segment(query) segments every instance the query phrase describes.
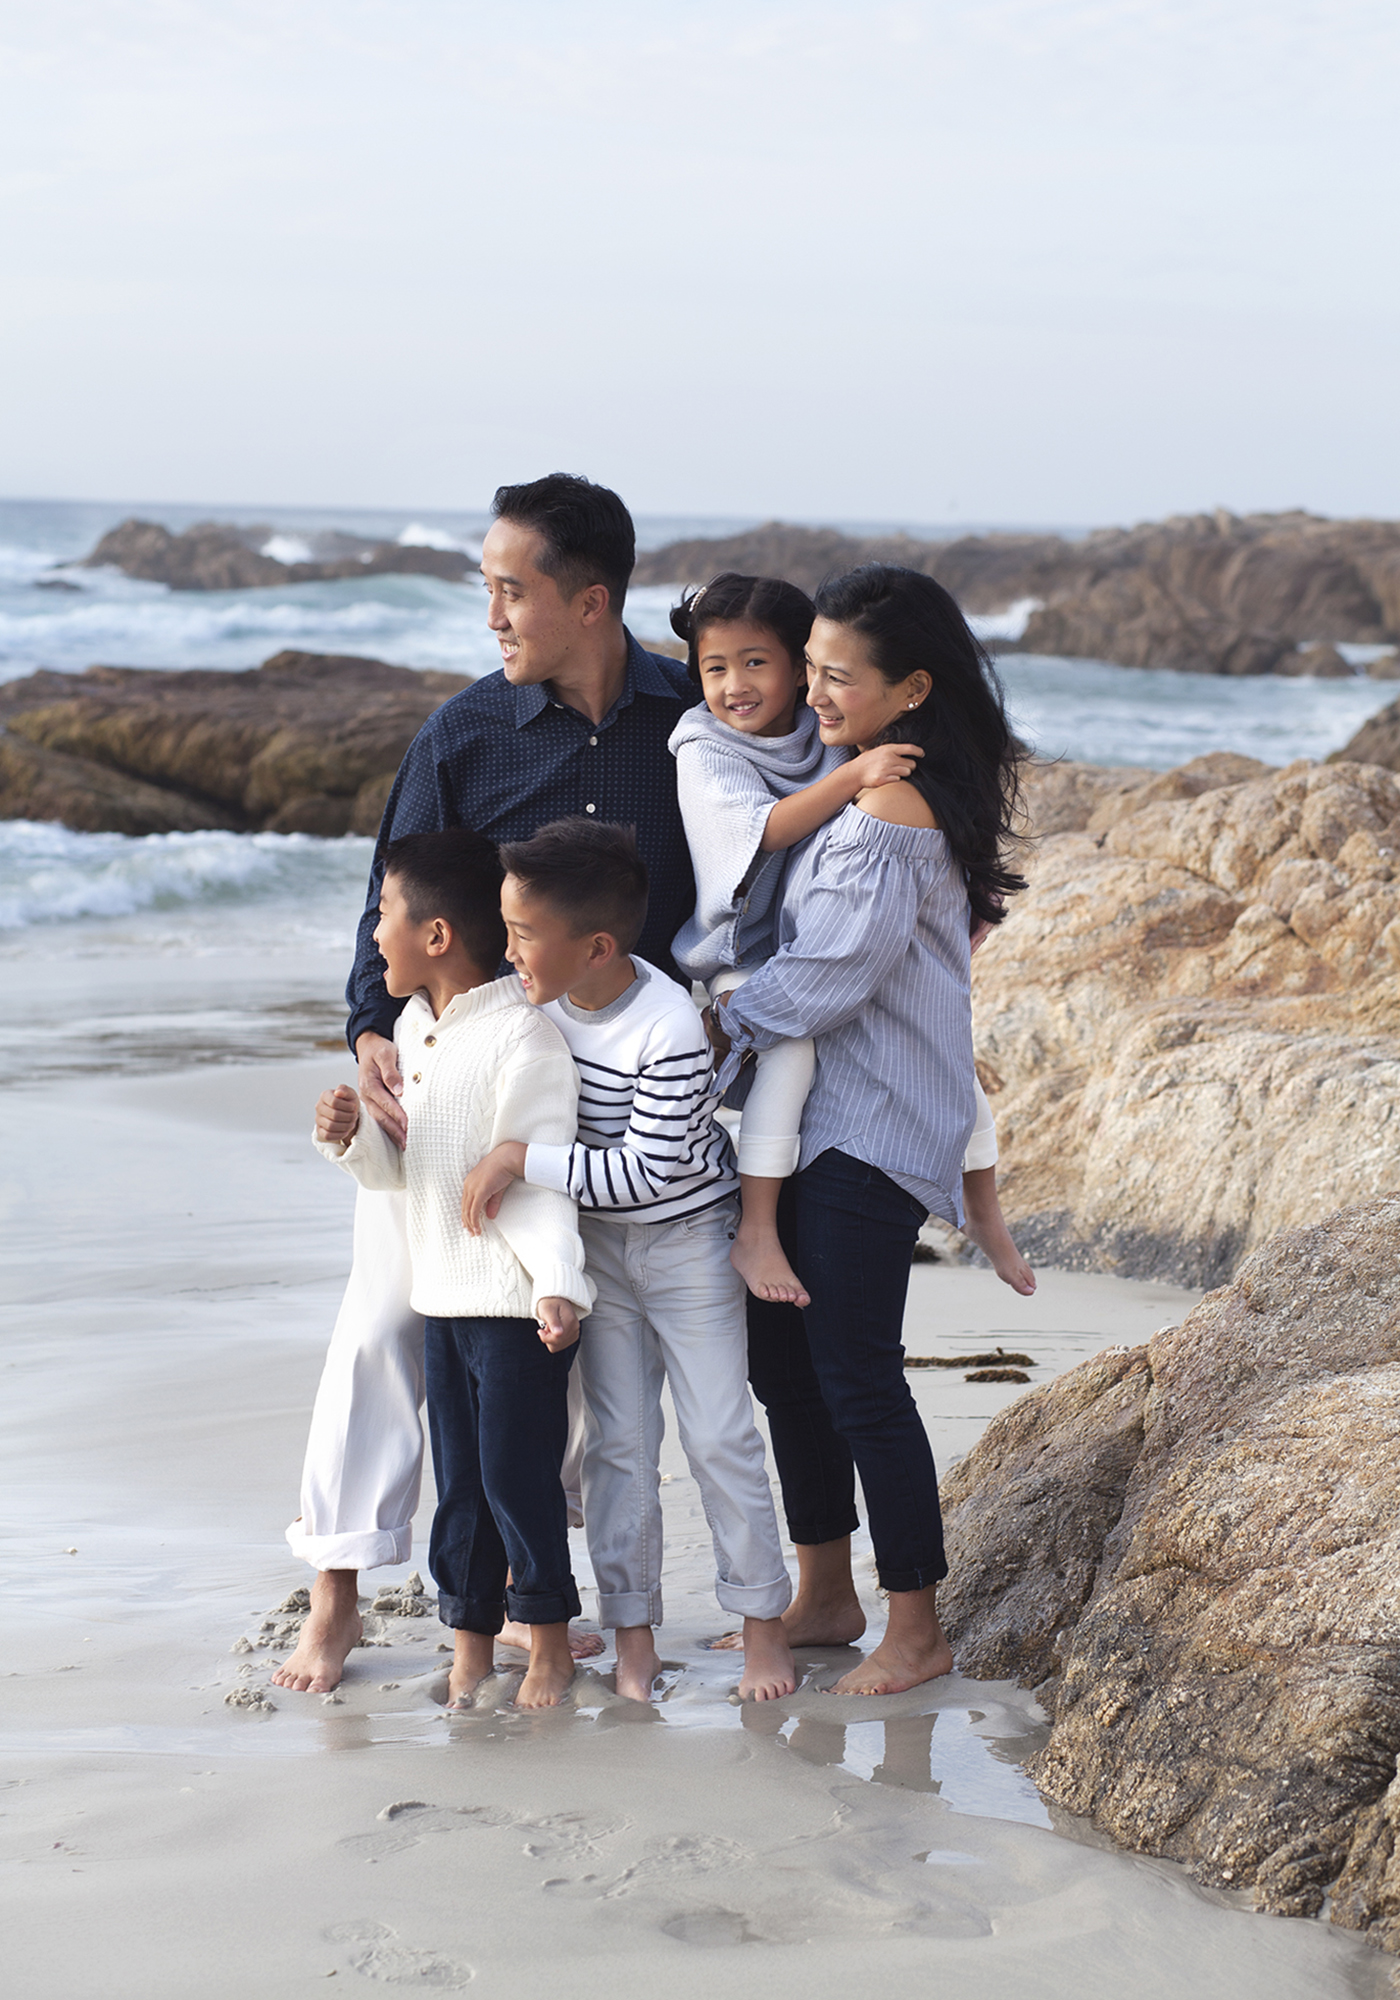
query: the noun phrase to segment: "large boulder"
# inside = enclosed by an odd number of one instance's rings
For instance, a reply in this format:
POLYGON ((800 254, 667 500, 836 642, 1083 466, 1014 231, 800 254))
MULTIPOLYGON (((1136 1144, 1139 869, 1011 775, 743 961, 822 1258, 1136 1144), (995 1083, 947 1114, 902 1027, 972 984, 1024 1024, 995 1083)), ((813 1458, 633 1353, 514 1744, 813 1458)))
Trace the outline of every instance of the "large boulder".
POLYGON ((0 687, 0 817, 54 819, 81 830, 146 833, 212 827, 337 835, 375 832, 397 766, 420 727, 442 702, 470 682, 463 676, 405 669, 369 659, 288 651, 247 672, 143 670, 95 666, 79 676, 44 672, 0 687))
POLYGON ((1053 1721, 1049 1740, 1029 1769, 1046 1796, 1132 1848, 1182 1861, 1206 1884, 1253 1889, 1258 1906, 1286 1914, 1315 1914, 1334 1880, 1333 1917, 1394 1950, 1400 1943, 1397 1753, 1400 1749, 1400 1198, 1388 1197, 1281 1234, 1247 1260, 1236 1281, 1137 1350, 1112 1350, 1006 1409, 944 1482, 951 1577, 939 1604, 965 1670, 1035 1686, 1053 1721))
POLYGON ((459 583, 478 566, 465 552, 374 540, 339 533, 311 538, 323 551, 305 560, 283 561, 263 551, 274 535, 270 526, 242 528, 219 522, 204 522, 175 535, 162 525, 132 517, 104 535, 79 567, 115 567, 135 578, 163 583, 176 590, 225 590, 344 579, 384 573, 422 573, 459 583))
POLYGON ((773 522, 736 536, 673 543, 640 558, 636 579, 650 583, 703 582, 722 569, 780 575, 812 591, 826 576, 874 560, 898 563, 936 576, 970 613, 995 613, 1029 601, 1033 608, 1016 646, 1034 652, 1110 660, 1125 665, 1230 674, 1349 672, 1334 642, 1376 643, 1400 637, 1400 523, 1331 520, 1300 513, 1239 517, 1220 511, 1124 529, 1105 529, 1075 541, 1051 535, 981 535, 936 542, 902 535, 860 537, 773 522))
POLYGON ((1066 765, 1030 776, 1029 807, 1063 830, 1044 837, 1030 864, 1031 884, 974 959, 974 1009, 979 1068, 998 1120, 1003 1205, 1028 1255, 1065 1266, 1210 1285, 1230 1277, 1240 1257, 1275 1232, 1334 1206, 1400 1188, 1400 777, 1371 765, 1297 763, 1279 771, 1223 754, 1138 782, 1107 772, 1097 784, 1066 765))

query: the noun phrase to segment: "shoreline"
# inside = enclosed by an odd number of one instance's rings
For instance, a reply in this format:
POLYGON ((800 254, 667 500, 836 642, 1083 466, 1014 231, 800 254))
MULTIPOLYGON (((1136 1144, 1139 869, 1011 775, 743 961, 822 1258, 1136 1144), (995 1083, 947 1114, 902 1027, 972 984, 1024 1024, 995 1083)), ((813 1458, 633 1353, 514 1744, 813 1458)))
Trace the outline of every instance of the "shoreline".
MULTIPOLYGON (((447 1721, 432 1697, 445 1666, 436 1619, 394 1620, 390 1644, 356 1651, 339 1701, 272 1691, 273 1712, 224 1705, 239 1685, 266 1686, 269 1653, 230 1650, 307 1577, 282 1545, 320 1360, 348 1263, 352 1191, 314 1156, 306 1135, 314 1092, 349 1066, 332 1053, 316 1059, 39 1083, 9 1096, 23 1164, 7 1184, 6 1459, 14 1483, 5 1568, 17 1617, 5 1647, 10 1965, 22 2000, 62 2000, 92 1990, 91 1953, 101 1944, 104 1992, 156 2000, 260 1994, 296 2000, 327 1976, 516 1995, 561 1986, 591 1996, 641 1973, 687 1995, 721 1977, 734 1993, 842 1995, 876 1977, 954 1979, 968 1995, 1111 1996, 1266 1990, 1287 2000, 1384 1992, 1388 1963, 1325 1925, 1241 1914, 1243 1900, 1200 1891, 1177 1867, 1123 1854, 1043 1805, 1020 1766, 1044 1733, 1032 1699, 1009 1684, 949 1679, 892 1699, 858 1703, 805 1684, 790 1701, 740 1710, 728 1700, 736 1666, 702 1644, 725 1624, 712 1599, 708 1536, 685 1464, 667 1437, 667 1698, 649 1709, 617 1700, 598 1671, 580 1673, 569 1709, 527 1718, 506 1710, 447 1721)), ((920 1264, 912 1274, 908 1345, 915 1355, 1000 1343, 1032 1354, 1038 1382, 1112 1341, 1135 1341, 1182 1314, 1196 1293, 1049 1271, 1036 1301, 1020 1301, 986 1271, 920 1264)), ((911 1376, 944 1470, 1018 1389, 924 1369, 911 1376)), ((849 1654, 803 1656, 827 1680, 849 1654)), ((876 1612, 864 1542, 856 1573, 876 1612)))

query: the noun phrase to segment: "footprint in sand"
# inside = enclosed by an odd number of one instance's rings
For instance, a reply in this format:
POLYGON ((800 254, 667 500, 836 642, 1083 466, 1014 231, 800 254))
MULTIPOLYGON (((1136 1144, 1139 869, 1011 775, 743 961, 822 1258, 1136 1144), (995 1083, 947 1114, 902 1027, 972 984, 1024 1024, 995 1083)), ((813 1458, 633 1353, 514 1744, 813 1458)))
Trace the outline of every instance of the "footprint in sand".
POLYGON ((352 1946, 347 1960, 349 1968, 365 1977, 379 1981, 440 1990, 459 1990, 475 1978, 474 1968, 433 1951, 416 1948, 398 1942, 396 1933, 387 1925, 369 1922, 337 1925, 323 1933, 328 1940, 352 1946))

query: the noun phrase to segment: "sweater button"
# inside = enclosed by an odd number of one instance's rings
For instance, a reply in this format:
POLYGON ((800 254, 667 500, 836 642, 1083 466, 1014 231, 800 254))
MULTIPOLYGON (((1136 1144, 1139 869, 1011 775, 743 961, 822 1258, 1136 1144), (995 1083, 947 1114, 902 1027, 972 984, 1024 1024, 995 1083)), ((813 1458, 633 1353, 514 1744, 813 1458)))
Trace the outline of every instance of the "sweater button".
POLYGON ((425 1037, 425 1046, 430 1047, 435 1046, 436 1042, 436 1036, 431 1034, 425 1037))
POLYGON ((411 1079, 415 1084, 420 1083, 422 1079, 421 1072, 415 1072, 411 1079))

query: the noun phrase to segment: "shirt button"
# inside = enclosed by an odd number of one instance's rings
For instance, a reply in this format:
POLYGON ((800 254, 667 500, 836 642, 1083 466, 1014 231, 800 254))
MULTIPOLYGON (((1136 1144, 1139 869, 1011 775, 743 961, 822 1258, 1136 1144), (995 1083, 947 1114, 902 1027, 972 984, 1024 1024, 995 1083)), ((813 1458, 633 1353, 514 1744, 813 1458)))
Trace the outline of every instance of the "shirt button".
POLYGON ((425 1037, 425 1046, 431 1047, 436 1045, 436 1036, 431 1034, 425 1037))
POLYGON ((422 1081, 421 1072, 415 1072, 412 1077, 412 1081, 416 1084, 422 1081))
POLYGON ((585 812, 588 814, 593 814, 596 810, 595 804, 590 803, 585 806, 585 812))
POLYGON ((598 738, 595 733, 588 738, 590 746, 596 746, 598 742, 598 738))

